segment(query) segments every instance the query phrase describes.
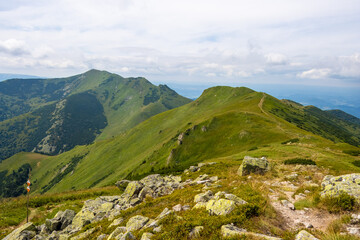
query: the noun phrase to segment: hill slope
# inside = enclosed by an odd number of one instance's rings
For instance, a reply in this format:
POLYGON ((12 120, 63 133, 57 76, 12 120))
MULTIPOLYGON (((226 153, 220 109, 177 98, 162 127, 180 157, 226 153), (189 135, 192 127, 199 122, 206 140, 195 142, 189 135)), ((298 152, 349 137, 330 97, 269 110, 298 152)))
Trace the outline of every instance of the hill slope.
MULTIPOLYGON (((72 150, 51 158, 39 160, 40 167, 33 166, 33 177, 38 182, 34 186, 35 192, 55 192, 67 190, 109 185, 122 178, 136 179, 153 172, 163 173, 170 172, 179 172, 193 164, 214 159, 240 159, 246 154, 251 153, 259 156, 264 155, 271 157, 308 157, 314 156, 318 162, 339 172, 345 172, 350 170, 359 171, 357 167, 351 164, 355 158, 342 153, 344 149, 359 149, 346 143, 346 139, 342 139, 330 132, 323 136, 338 142, 336 143, 315 134, 317 129, 324 130, 317 122, 311 122, 311 128, 307 131, 286 120, 290 116, 297 115, 302 116, 303 112, 299 107, 292 107, 286 103, 263 93, 255 92, 246 88, 215 87, 206 90, 197 100, 181 107, 164 112, 150 118, 134 127, 130 130, 114 138, 96 142, 91 145, 76 147, 72 150), (281 117, 271 113, 275 109, 279 109, 286 114, 281 117)), ((0 164, 0 172, 7 165, 11 158, 0 164)), ((343 127, 336 129, 341 133, 348 133, 343 127)), ((308 113, 312 118, 320 117, 308 113)), ((357 136, 351 135, 355 140, 357 136)))
POLYGON ((71 149, 75 146, 92 143, 96 138, 101 139, 109 138, 136 125, 146 119, 154 115, 190 102, 190 100, 179 95, 165 85, 155 86, 143 78, 122 78, 121 76, 103 71, 92 70, 85 73, 68 78, 50 79, 12 79, 0 83, 0 137, 4 140, 0 142, 0 160, 7 158, 20 151, 34 151, 54 155, 71 149))

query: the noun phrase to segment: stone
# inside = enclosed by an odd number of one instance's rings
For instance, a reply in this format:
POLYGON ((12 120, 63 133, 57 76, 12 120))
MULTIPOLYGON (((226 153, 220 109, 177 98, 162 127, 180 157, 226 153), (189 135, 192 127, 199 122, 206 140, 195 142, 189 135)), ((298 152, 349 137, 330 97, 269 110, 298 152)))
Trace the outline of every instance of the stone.
POLYGON ((60 230, 61 226, 61 224, 60 220, 56 219, 46 219, 45 223, 46 227, 50 232, 58 230, 60 230))
POLYGON ((225 194, 225 198, 229 200, 233 200, 235 203, 235 204, 239 206, 240 205, 242 205, 248 203, 239 197, 233 194, 225 194))
POLYGON ((211 215, 226 215, 232 212, 236 207, 236 205, 234 201, 232 200, 222 199, 218 199, 220 200, 210 200, 206 205, 206 209, 210 214, 211 215))
POLYGON ((199 202, 192 208, 195 209, 206 208, 207 203, 205 202, 199 202))
POLYGON ((143 233, 141 239, 139 240, 151 240, 151 238, 155 235, 153 234, 148 232, 144 232, 146 233, 143 233))
POLYGON ((127 180, 121 180, 119 181, 118 181, 114 184, 122 191, 124 191, 128 185, 131 181, 127 180))
POLYGON ((203 226, 197 226, 191 230, 189 234, 189 237, 190 239, 195 238, 199 238, 201 236, 200 232, 201 234, 201 230, 202 232, 204 228, 203 226))
POLYGON ((335 177, 330 175, 324 177, 322 183, 321 182, 322 189, 321 196, 324 197, 326 196, 333 197, 339 196, 342 192, 344 192, 352 196, 354 196, 360 203, 360 174, 352 173, 354 174, 350 174, 338 176, 335 177))
POLYGON ((50 232, 57 230, 56 231, 65 229, 67 226, 71 224, 75 216, 75 212, 72 210, 67 209, 67 210, 58 212, 53 219, 46 219, 45 225, 50 232))
POLYGON ((135 206, 141 203, 142 202, 140 198, 134 198, 130 200, 130 204, 131 206, 135 206))
POLYGON ((353 235, 360 236, 360 227, 356 226, 358 227, 353 226, 351 227, 347 227, 347 229, 348 233, 353 235))
POLYGON ((87 237, 89 237, 95 230, 95 228, 92 228, 76 236, 71 238, 70 240, 74 240, 87 239, 87 237))
POLYGON ((214 196, 213 199, 217 200, 221 198, 224 198, 226 193, 227 192, 221 191, 217 192, 214 196))
POLYGON ((196 166, 190 166, 189 169, 190 172, 195 172, 200 170, 200 168, 196 166))
POLYGON ((241 235, 243 235, 246 231, 247 233, 246 229, 239 228, 231 224, 226 224, 228 225, 223 225, 221 228, 221 232, 222 236, 226 238, 233 237, 241 235))
POLYGON ((138 195, 141 190, 144 186, 141 182, 137 181, 131 181, 127 186, 123 194, 124 195, 128 196, 130 199, 138 195))
POLYGON ((311 234, 304 230, 301 231, 296 235, 295 240, 319 240, 319 239, 315 237, 311 234))
POLYGON ((115 219, 109 226, 109 228, 113 226, 117 226, 121 224, 124 220, 123 218, 117 218, 119 219, 115 219))
POLYGON ((145 186, 140 192, 138 196, 141 200, 145 199, 147 197, 152 197, 152 198, 154 197, 154 193, 153 189, 149 188, 151 187, 145 186))
POLYGON ((284 179, 291 180, 296 180, 298 178, 298 174, 297 173, 293 173, 284 177, 286 178, 284 179))
POLYGON ((121 234, 125 233, 126 231, 127 233, 127 228, 125 227, 118 227, 109 235, 108 240, 112 239, 120 235, 121 234))
POLYGON ((219 177, 218 179, 218 176, 213 176, 208 179, 212 182, 214 182, 218 181, 219 177))
POLYGON ((150 218, 139 215, 137 215, 129 219, 126 225, 127 230, 130 231, 135 231, 140 229, 150 220, 148 219, 150 218))
POLYGON ((34 235, 30 238, 27 239, 30 239, 35 236, 37 230, 35 226, 32 222, 29 222, 21 226, 13 231, 2 240, 13 240, 22 239, 20 238, 23 234, 23 236, 29 235, 28 236, 34 235))
POLYGON ((195 195, 194 200, 195 203, 202 202, 208 202, 211 198, 212 200, 213 195, 212 191, 209 190, 209 191, 195 195))
POLYGON ((189 210, 192 208, 188 205, 184 205, 183 207, 182 205, 182 210, 185 211, 189 210))
POLYGON ((241 176, 245 176, 251 174, 249 173, 263 174, 269 170, 270 169, 270 165, 266 158, 265 157, 259 158, 255 158, 247 156, 245 156, 242 163, 239 168, 238 170, 238 174, 241 176))
POLYGON ((122 240, 134 240, 136 239, 134 235, 130 232, 126 232, 126 233, 120 235, 115 238, 115 239, 122 240))
POLYGON ((168 210, 170 209, 166 208, 156 217, 156 220, 160 220, 164 218, 168 215, 174 212, 173 210, 168 210))
POLYGON ((172 209, 176 212, 182 211, 182 205, 180 204, 178 204, 172 207, 172 209))
POLYGON ((294 205, 287 200, 281 200, 281 202, 283 206, 288 208, 292 210, 296 210, 295 209, 294 205))
POLYGON ((153 233, 154 232, 158 233, 162 231, 162 225, 159 226, 153 229, 153 233))
POLYGON ((106 234, 100 234, 102 235, 98 236, 97 240, 104 240, 108 237, 107 236, 106 234))

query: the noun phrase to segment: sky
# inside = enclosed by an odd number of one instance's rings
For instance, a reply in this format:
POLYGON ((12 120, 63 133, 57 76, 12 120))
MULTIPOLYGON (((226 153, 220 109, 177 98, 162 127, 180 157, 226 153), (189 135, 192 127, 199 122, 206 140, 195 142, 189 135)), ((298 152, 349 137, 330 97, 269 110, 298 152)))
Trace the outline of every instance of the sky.
POLYGON ((234 85, 238 86, 255 84, 317 86, 349 88, 360 88, 360 0, 354 0, 221 0, 172 0, 75 0, 34 0, 0 0, 0 72, 33 75, 44 77, 64 77, 81 73, 93 68, 117 73, 125 77, 143 76, 152 82, 186 86, 234 85))

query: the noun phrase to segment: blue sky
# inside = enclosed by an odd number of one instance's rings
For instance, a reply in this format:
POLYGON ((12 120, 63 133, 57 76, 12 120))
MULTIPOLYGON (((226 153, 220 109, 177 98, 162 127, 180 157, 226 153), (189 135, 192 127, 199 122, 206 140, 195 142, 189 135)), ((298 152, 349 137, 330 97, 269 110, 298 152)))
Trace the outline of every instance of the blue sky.
POLYGON ((124 76, 142 76, 156 83, 178 84, 190 86, 211 85, 232 85, 236 86, 258 84, 320 86, 360 88, 360 1, 356 0, 271 0, 253 0, 249 1, 229 0, 190 0, 175 1, 161 0, 110 0, 42 1, 13 0, 0 2, 0 72, 26 74, 47 77, 62 77, 80 73, 92 68, 111 71, 124 76))

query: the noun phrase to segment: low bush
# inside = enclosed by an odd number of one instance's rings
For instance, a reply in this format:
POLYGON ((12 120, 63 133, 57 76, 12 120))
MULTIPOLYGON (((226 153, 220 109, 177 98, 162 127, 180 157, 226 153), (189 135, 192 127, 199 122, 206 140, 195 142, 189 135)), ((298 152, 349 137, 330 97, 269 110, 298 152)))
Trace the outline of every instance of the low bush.
POLYGON ((287 165, 316 165, 316 161, 315 163, 314 161, 310 159, 299 158, 295 158, 293 159, 289 159, 284 161, 284 164, 287 165))
POLYGON ((344 192, 339 195, 340 196, 333 197, 325 196, 321 201, 323 205, 327 208, 329 212, 333 213, 337 213, 347 211, 351 211, 358 207, 357 206, 355 197, 344 192))
POLYGON ((359 167, 360 167, 360 160, 356 160, 352 162, 353 165, 359 167))
POLYGON ((284 144, 293 143, 299 142, 299 138, 293 138, 295 139, 291 139, 283 142, 280 144, 286 145, 284 144))
POLYGON ((345 153, 352 156, 359 156, 360 154, 360 150, 343 150, 343 153, 345 153))

